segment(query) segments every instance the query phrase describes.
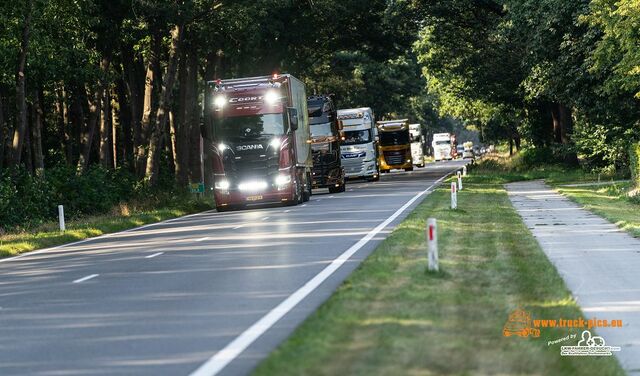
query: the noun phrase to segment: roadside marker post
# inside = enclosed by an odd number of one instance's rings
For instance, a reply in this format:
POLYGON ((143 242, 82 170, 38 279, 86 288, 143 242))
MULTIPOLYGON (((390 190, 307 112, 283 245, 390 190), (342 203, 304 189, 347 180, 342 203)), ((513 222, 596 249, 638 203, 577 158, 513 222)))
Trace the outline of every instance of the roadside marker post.
POLYGON ((461 191, 463 188, 462 184, 462 180, 461 176, 458 176, 458 191, 461 191))
POLYGON ((435 218, 429 218, 427 222, 427 232, 428 254, 428 271, 439 271, 438 256, 437 231, 437 223, 435 218))
POLYGON ((466 177, 467 175, 467 169, 466 164, 464 167, 463 165, 462 174, 462 175, 466 177))
POLYGON ((58 205, 59 224, 60 231, 63 232, 66 230, 65 225, 64 210, 63 205, 58 205))
POLYGON ((457 186, 455 182, 452 182, 451 185, 451 209, 456 209, 457 207, 457 186))

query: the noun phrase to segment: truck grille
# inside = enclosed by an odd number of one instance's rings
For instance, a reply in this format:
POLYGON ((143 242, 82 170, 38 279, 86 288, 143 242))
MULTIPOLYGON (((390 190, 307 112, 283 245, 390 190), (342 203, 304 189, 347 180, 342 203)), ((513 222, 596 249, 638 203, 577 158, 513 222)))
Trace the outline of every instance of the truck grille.
POLYGON ((274 181, 275 177, 278 173, 279 161, 279 154, 269 153, 269 155, 263 155, 243 156, 239 159, 231 158, 225 158, 224 162, 226 175, 233 181, 238 182, 249 179, 265 179, 270 182, 274 181))
POLYGON ((403 151, 386 151, 385 150, 384 155, 385 160, 388 165, 400 165, 404 164, 405 158, 405 152, 403 151))

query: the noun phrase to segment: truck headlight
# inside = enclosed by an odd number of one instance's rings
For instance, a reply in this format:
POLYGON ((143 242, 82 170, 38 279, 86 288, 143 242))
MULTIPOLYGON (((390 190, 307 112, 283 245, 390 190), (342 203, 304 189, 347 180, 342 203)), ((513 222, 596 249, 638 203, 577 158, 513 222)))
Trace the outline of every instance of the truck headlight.
POLYGON ((291 182, 291 177, 290 175, 280 174, 275 179, 275 183, 278 189, 281 190, 287 187, 291 182))
POLYGON ((219 179, 221 180, 216 180, 214 185, 216 190, 227 191, 229 190, 230 186, 230 182, 226 179, 219 179))

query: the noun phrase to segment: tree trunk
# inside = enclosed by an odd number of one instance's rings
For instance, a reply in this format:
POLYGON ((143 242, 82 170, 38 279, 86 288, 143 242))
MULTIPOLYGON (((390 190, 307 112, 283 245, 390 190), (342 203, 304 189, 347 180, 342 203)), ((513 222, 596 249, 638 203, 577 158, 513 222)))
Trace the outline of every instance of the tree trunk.
POLYGON ((36 173, 40 173, 44 168, 44 160, 42 144, 43 114, 41 106, 40 94, 38 90, 33 90, 32 121, 32 135, 33 157, 34 168, 36 173))
POLYGON ((572 138, 573 132, 573 126, 572 109, 562 104, 558 104, 558 113, 561 125, 561 143, 567 147, 564 156, 564 162, 569 165, 573 166, 577 166, 579 163, 576 152, 573 147, 573 142, 572 138))
POLYGON ((182 187, 186 186, 188 182, 188 174, 187 161, 189 151, 188 146, 188 133, 186 130, 188 123, 186 115, 186 99, 188 87, 188 68, 186 48, 182 50, 178 78, 179 82, 178 115, 172 125, 171 133, 174 152, 175 176, 177 185, 182 187))
POLYGON ((27 117, 26 90, 25 75, 26 61, 30 39, 30 29, 32 16, 33 0, 26 0, 26 13, 22 30, 20 50, 18 57, 18 66, 16 74, 16 107, 17 111, 16 116, 17 120, 14 132, 11 153, 12 157, 11 161, 11 165, 16 166, 20 165, 23 146, 27 129, 27 117))
MULTIPOLYGON (((127 46, 122 49, 123 71, 123 81, 125 92, 118 92, 120 107, 120 118, 123 125, 123 134, 125 141, 124 147, 126 156, 124 157, 131 165, 134 172, 143 170, 138 167, 138 156, 142 143, 142 131, 141 127, 142 115, 142 107, 140 87, 138 81, 136 68, 139 62, 134 58, 133 46, 127 46), (126 117, 124 112, 128 107, 128 114, 126 117), (124 100, 128 96, 128 101, 124 100)), ((146 92, 147 86, 145 83, 145 93, 144 100, 147 101, 146 92)), ((148 71, 145 82, 147 82, 149 73, 148 71)), ((151 100, 149 96, 149 104, 151 100)))
POLYGON ((72 136, 69 124, 69 111, 67 103, 67 93, 65 87, 61 86, 55 90, 56 98, 56 108, 58 131, 67 164, 73 164, 73 136, 72 136))
POLYGON ((560 105, 555 103, 551 104, 551 111, 553 127, 553 138, 555 143, 562 143, 562 121, 559 109, 560 105))
POLYGON ((151 122, 153 109, 153 96, 156 74, 155 68, 156 64, 154 60, 158 58, 157 53, 153 52, 147 63, 145 86, 143 105, 143 113, 139 129, 136 136, 134 133, 134 141, 137 137, 137 140, 133 143, 137 143, 136 158, 136 172, 138 176, 142 176, 144 169, 145 171, 146 143, 147 133, 151 126, 151 122))
POLYGON ((85 89, 77 85, 72 85, 70 93, 70 117, 71 129, 69 130, 72 141, 74 153, 72 155, 71 163, 76 163, 80 159, 80 155, 82 151, 82 140, 85 129, 85 110, 83 104, 89 102, 87 98, 85 89))
POLYGON ((146 178, 152 186, 157 183, 159 170, 160 152, 162 146, 161 142, 165 138, 163 134, 167 126, 168 108, 170 102, 177 69, 177 59, 180 47, 182 28, 180 25, 175 25, 171 32, 172 38, 166 76, 164 80, 153 131, 150 139, 146 170, 146 178))
MULTIPOLYGON (((120 166, 131 166, 133 153, 132 134, 132 129, 131 106, 127 97, 127 92, 126 85, 123 79, 116 80, 116 94, 118 105, 117 117, 119 127, 118 136, 119 142, 117 143, 119 156, 120 166)), ((116 111, 114 111, 114 116, 116 115, 116 111)))
POLYGON ((200 147, 201 143, 200 136, 200 108, 198 102, 198 58, 194 51, 190 51, 188 59, 189 68, 188 83, 188 89, 186 93, 186 108, 185 115, 189 140, 187 146, 188 150, 189 172, 189 178, 191 182, 202 182, 201 169, 201 158, 200 147))
POLYGON ((100 110, 102 99, 102 91, 99 87, 92 96, 92 97, 88 99, 89 112, 89 116, 85 130, 82 136, 82 151, 78 163, 78 172, 84 172, 88 168, 92 145, 100 114, 101 108, 100 110))
POLYGON ((100 163, 104 167, 109 169, 113 168, 112 143, 111 105, 110 91, 108 87, 107 89, 101 89, 102 95, 102 103, 100 107, 101 110, 100 115, 100 131, 99 154, 100 163))

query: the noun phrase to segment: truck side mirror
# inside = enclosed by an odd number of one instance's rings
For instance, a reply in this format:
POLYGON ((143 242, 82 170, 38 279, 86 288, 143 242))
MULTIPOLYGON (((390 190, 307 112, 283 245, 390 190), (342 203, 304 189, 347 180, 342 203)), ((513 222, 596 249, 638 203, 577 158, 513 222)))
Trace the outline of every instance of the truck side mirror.
POLYGON ((298 113, 296 108, 291 107, 287 107, 287 111, 289 124, 290 128, 292 131, 296 131, 298 128, 298 113))
POLYGON ((338 130, 342 131, 344 127, 343 121, 342 120, 338 120, 338 130))
POLYGON ((379 137, 377 134, 374 138, 375 142, 379 142, 379 137))

